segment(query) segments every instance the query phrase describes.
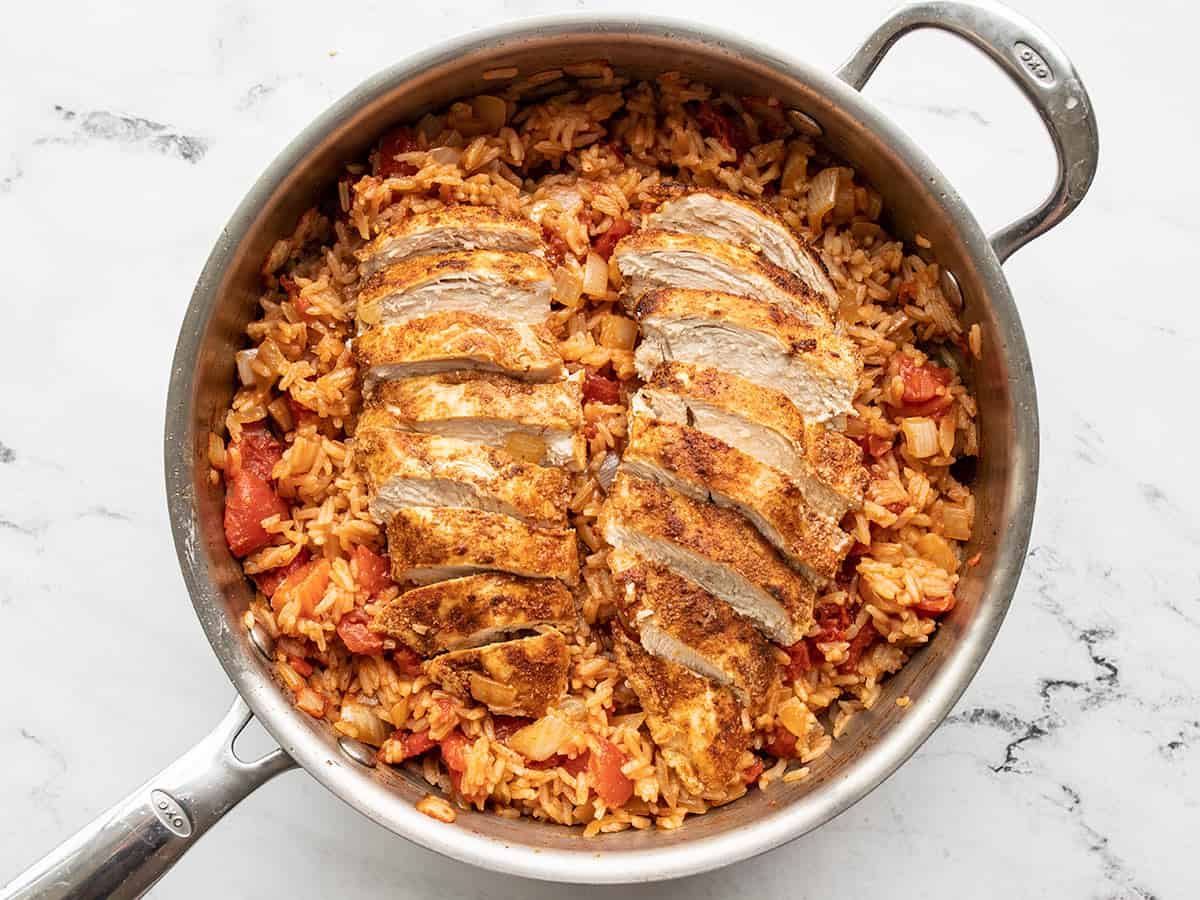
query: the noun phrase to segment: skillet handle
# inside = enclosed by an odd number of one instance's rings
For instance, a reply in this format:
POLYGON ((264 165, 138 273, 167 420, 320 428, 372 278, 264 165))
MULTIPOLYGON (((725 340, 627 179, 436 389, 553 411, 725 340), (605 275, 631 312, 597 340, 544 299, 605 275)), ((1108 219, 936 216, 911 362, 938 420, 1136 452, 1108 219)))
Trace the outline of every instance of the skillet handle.
POLYGON ((1051 194, 1039 207, 989 237, 993 248, 1001 263, 1031 240, 1058 224, 1080 203, 1090 187, 1097 168, 1099 148, 1096 122, 1087 91, 1065 53, 1045 32, 1015 12, 993 2, 966 3, 938 0, 909 4, 898 9, 871 34, 836 74, 857 90, 861 90, 894 43, 908 32, 923 28, 940 29, 959 36, 983 51, 1021 88, 1044 122, 1057 154, 1057 178, 1051 194))
POLYGON ((297 764, 280 748, 251 763, 243 762, 233 752, 233 742, 250 720, 251 712, 240 696, 216 728, 184 755, 132 793, 99 816, 0 890, 0 900, 82 900, 101 897, 123 899, 140 897, 225 813, 265 782, 297 764))

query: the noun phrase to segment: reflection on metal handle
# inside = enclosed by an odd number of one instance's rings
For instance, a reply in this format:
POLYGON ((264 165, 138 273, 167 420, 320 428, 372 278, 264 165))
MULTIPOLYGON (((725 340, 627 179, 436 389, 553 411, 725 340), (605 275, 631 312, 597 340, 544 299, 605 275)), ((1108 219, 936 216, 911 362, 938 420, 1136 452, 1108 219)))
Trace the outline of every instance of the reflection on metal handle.
POLYGON ((232 744, 251 718, 250 710, 239 697, 218 726, 201 742, 137 790, 106 811, 0 891, 0 900, 82 900, 86 898, 136 898, 150 888, 215 822, 250 793, 276 775, 296 765, 283 750, 276 750, 253 762, 243 762, 234 754, 232 744))
POLYGON ((980 49, 1002 68, 1032 102, 1050 134, 1058 159, 1057 179, 1051 195, 1034 210, 991 236, 992 245, 1001 263, 1022 246, 1063 220, 1082 200, 1095 176, 1098 160, 1098 138, 1096 122, 1088 94, 1064 51, 1043 31, 1016 13, 996 3, 935 2, 909 4, 897 10, 868 38, 836 74, 860 91, 893 44, 906 33, 921 28, 934 28, 954 33, 980 49))

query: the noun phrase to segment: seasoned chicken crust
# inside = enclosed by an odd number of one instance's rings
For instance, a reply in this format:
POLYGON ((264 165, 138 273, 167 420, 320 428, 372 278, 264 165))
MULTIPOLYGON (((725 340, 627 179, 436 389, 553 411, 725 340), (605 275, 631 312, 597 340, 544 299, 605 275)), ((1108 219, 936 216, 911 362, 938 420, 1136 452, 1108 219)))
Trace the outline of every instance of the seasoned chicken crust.
POLYGON ((619 667, 645 710, 651 735, 668 763, 690 792, 700 796, 725 794, 752 758, 748 752, 751 737, 732 692, 692 673, 675 663, 652 656, 618 630, 614 635, 614 650, 619 667))
POLYGON ((369 394, 377 383, 401 378, 428 375, 455 370, 469 370, 505 374, 527 381, 555 381, 566 373, 553 336, 544 325, 507 321, 478 313, 458 310, 441 312, 395 324, 377 326, 362 333, 354 341, 355 358, 364 374, 364 391, 369 394))
POLYGON ((831 327, 832 319, 826 301, 794 275, 769 262, 753 251, 728 243, 701 236, 645 228, 621 239, 616 245, 614 256, 628 286, 631 306, 647 291, 660 287, 668 287, 720 291, 778 305, 800 320, 819 327, 831 327))
POLYGON ((659 186, 656 193, 663 201, 645 220, 646 227, 694 234, 729 242, 761 253, 767 260, 798 277, 823 298, 833 312, 841 300, 818 253, 805 241, 795 234, 775 209, 765 203, 721 189, 709 187, 690 187, 669 181, 659 186))
POLYGON ((601 531, 610 544, 662 564, 722 599, 740 614, 751 620, 769 639, 786 646, 802 638, 809 627, 816 593, 811 583, 786 564, 761 534, 737 512, 690 498, 650 480, 619 472, 599 520, 601 531))
POLYGON ((414 507, 398 510, 388 523, 387 533, 393 578, 400 583, 412 581, 421 584, 482 571, 497 571, 532 577, 556 578, 571 586, 579 582, 579 565, 575 531, 569 528, 558 529, 532 525, 502 514, 471 509, 414 507))
POLYGON ((553 625, 564 629, 573 627, 577 620, 574 600, 569 590, 558 580, 523 578, 506 574, 484 573, 439 582, 407 591, 391 601, 378 612, 371 626, 374 631, 397 638, 423 656, 482 645, 514 632, 530 630, 542 625, 553 625))
POLYGON ((459 506, 498 512, 536 522, 561 526, 566 524, 566 507, 571 494, 570 475, 562 468, 544 467, 518 460, 503 451, 458 439, 421 433, 368 429, 355 440, 354 454, 360 469, 364 472, 371 494, 370 509, 377 520, 385 521, 399 508, 406 506, 459 506))
POLYGON ((412 214, 391 224, 355 254, 360 263, 361 274, 366 277, 391 264, 411 257, 477 249, 534 253, 544 250, 540 228, 528 219, 505 213, 492 207, 459 204, 412 214))
POLYGON ((622 468, 638 476, 655 479, 698 500, 708 499, 720 506, 737 511, 755 526, 772 545, 794 564, 813 576, 817 584, 834 577, 853 540, 832 521, 811 508, 796 485, 776 470, 733 447, 693 428, 635 415, 630 417, 630 436, 622 461, 622 468))
POLYGON ((551 630, 535 636, 474 648, 452 651, 434 658, 426 666, 427 675, 446 691, 464 700, 473 699, 486 705, 495 714, 540 717, 565 693, 570 659, 565 639, 559 632, 551 630))

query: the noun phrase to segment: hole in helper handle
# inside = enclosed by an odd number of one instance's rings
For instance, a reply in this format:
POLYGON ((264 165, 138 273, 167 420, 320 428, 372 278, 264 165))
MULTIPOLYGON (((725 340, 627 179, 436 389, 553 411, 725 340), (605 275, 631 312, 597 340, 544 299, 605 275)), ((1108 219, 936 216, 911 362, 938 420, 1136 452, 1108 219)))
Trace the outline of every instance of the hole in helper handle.
POLYGON ((1048 131, 1057 155, 1057 178, 1050 196, 1036 209, 990 236, 990 242, 1001 263, 1018 249, 1063 220, 1081 202, 1093 181, 1098 161, 1098 133, 1090 99, 1076 71, 1062 49, 1046 33, 1020 15, 997 3, 921 2, 899 8, 871 34, 836 74, 857 90, 861 90, 893 44, 906 33, 920 28, 934 28, 955 34, 982 50, 1017 84, 1036 109, 1048 131))
POLYGON ((233 743, 249 721, 251 712, 240 696, 218 726, 195 746, 168 767, 105 812, 0 890, 0 900, 82 900, 99 897, 124 899, 140 897, 225 813, 272 777, 297 765, 281 748, 249 763, 234 754, 233 743))

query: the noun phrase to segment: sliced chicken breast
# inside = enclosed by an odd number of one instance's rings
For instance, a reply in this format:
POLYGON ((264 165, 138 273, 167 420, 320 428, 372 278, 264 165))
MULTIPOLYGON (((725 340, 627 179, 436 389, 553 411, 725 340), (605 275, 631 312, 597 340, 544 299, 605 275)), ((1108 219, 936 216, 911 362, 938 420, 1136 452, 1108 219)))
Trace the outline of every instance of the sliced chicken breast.
POLYGON ((620 467, 630 474, 656 481, 695 500, 707 500, 743 515, 790 562, 820 586, 835 576, 853 540, 830 519, 812 510, 795 484, 777 470, 715 438, 688 426, 673 424, 635 413, 629 417, 629 438, 620 467))
POLYGON ((354 449, 356 462, 365 475, 371 496, 369 509, 378 522, 386 523, 398 508, 415 507, 462 507, 506 514, 541 524, 566 525, 566 510, 571 494, 570 474, 565 470, 516 460, 503 451, 459 439, 428 434, 370 429, 356 439, 354 449))
POLYGON ((528 219, 506 214, 492 207, 454 205, 411 215, 391 225, 356 253, 362 276, 366 277, 391 264, 408 258, 476 249, 530 253, 543 249, 541 229, 528 219))
POLYGON ((617 603, 623 619, 629 629, 639 635, 642 646, 653 655, 680 665, 696 674, 732 688, 739 701, 755 715, 764 707, 773 684, 778 681, 780 673, 774 650, 752 625, 711 593, 662 566, 620 549, 610 551, 609 564, 617 591, 617 603))
POLYGON ((360 434, 373 428, 413 431, 457 438, 503 449, 520 459, 580 471, 585 465, 586 444, 579 430, 583 424, 581 371, 562 381, 542 384, 519 382, 501 375, 482 374, 474 376, 452 373, 404 379, 380 384, 366 403, 356 430, 360 434))
POLYGON ((822 425, 807 421, 784 395, 724 371, 670 361, 656 368, 645 386, 634 397, 630 406, 638 413, 681 425, 689 425, 783 472, 795 482, 812 508, 836 521, 850 509, 860 509, 868 476, 862 465, 862 449, 849 438, 822 425))
POLYGON ((488 250, 476 250, 415 257, 392 264, 369 277, 360 290, 357 311, 360 328, 424 317, 438 311, 464 311, 482 313, 507 321, 531 324, 543 322, 548 314, 553 281, 549 270, 543 260, 530 254, 488 250))
POLYGON ((721 797, 739 782, 742 772, 754 761, 749 751, 751 735, 738 704, 731 691, 694 674, 677 664, 651 655, 619 630, 614 633, 614 648, 618 666, 646 712, 649 731, 667 763, 678 775, 688 791, 699 797, 721 797))
POLYGON ((635 311, 641 325, 642 340, 634 356, 640 377, 647 380, 663 361, 675 361, 724 370, 785 395, 808 420, 820 423, 850 412, 862 369, 862 358, 851 340, 828 329, 814 329, 778 307, 727 294, 702 291, 662 289, 644 296, 635 311))
POLYGON ((787 647, 800 639, 810 626, 816 593, 811 583, 783 562, 768 542, 742 516, 730 510, 693 500, 656 482, 619 472, 600 516, 600 529, 608 544, 664 566, 713 594, 753 623, 768 638, 787 647))
POLYGON ((777 305, 802 321, 814 326, 829 326, 833 322, 828 306, 823 298, 792 274, 767 261, 753 251, 707 237, 650 229, 644 229, 624 238, 617 244, 614 253, 633 302, 652 289, 664 287, 726 292, 777 305))
POLYGON ((565 693, 570 658, 566 641, 559 632, 551 630, 538 635, 477 648, 452 651, 431 660, 425 668, 428 676, 450 694, 468 702, 472 700, 482 703, 495 714, 540 717, 565 693))
POLYGON ((378 612, 371 626, 374 631, 396 638, 423 656, 484 645, 512 634, 546 625, 572 629, 578 620, 571 592, 561 582, 551 579, 527 579, 505 574, 483 573, 454 579, 412 589, 398 596, 378 612))
POLYGON ((773 207, 727 191, 713 188, 686 188, 678 186, 665 186, 666 199, 644 220, 645 227, 694 234, 738 245, 759 252, 768 261, 798 277, 823 299, 832 311, 837 310, 841 300, 817 252, 796 235, 773 207))
POLYGON ((545 325, 507 322, 485 315, 460 310, 434 313, 426 317, 391 325, 381 325, 367 330, 354 339, 354 351, 360 369, 364 374, 364 391, 369 394, 378 382, 459 370, 471 370, 506 374, 526 381, 551 381, 561 379, 566 373, 553 337, 545 325))
POLYGON ((580 580, 576 534, 571 528, 559 529, 533 525, 503 514, 472 509, 436 507, 411 507, 395 511, 387 526, 388 545, 393 577, 398 582, 428 583, 486 571, 496 571, 531 577, 555 578, 574 586, 580 580))

